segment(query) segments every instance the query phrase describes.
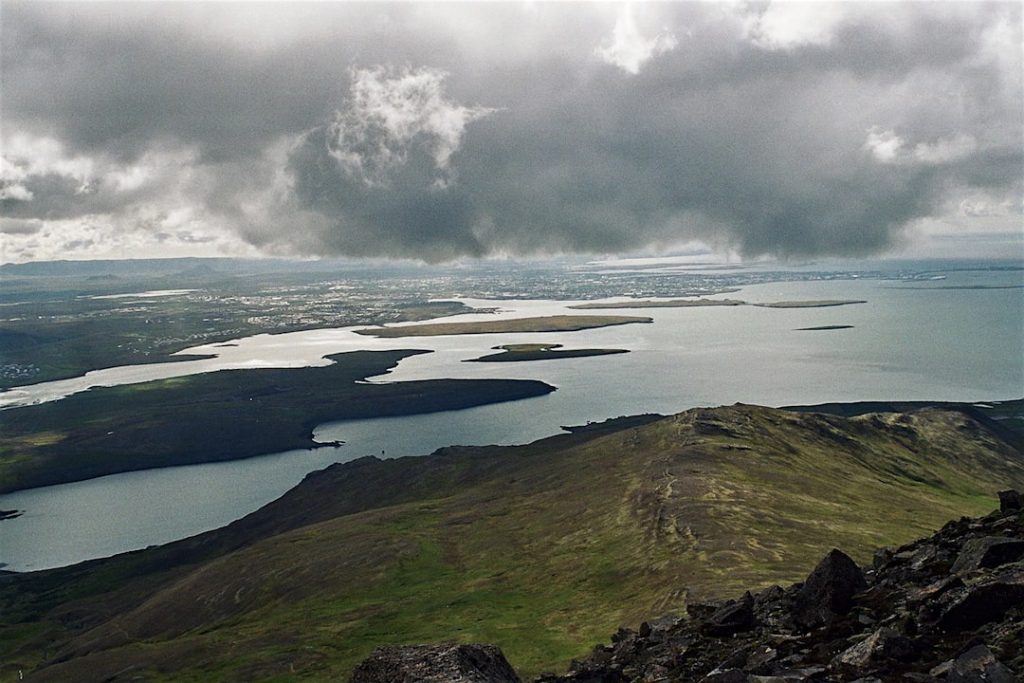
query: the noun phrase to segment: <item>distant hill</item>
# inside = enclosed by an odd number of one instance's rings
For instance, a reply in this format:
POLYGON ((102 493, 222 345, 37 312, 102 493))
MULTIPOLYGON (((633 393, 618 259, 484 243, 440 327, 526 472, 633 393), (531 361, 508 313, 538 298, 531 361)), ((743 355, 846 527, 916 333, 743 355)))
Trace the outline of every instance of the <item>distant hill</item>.
POLYGON ((949 519, 986 512, 996 506, 995 490, 1024 487, 1024 456, 962 410, 925 409, 848 417, 738 405, 689 411, 670 417, 647 416, 592 426, 523 446, 442 449, 429 457, 386 460, 367 458, 314 473, 278 500, 227 527, 172 544, 63 569, 4 577, 0 592, 0 675, 41 681, 164 678, 178 681, 275 679, 346 680, 352 668, 378 645, 447 640, 495 643, 525 679, 545 670, 561 670, 621 625, 763 587, 802 580, 831 547, 841 547, 860 563, 869 561, 874 549, 931 533, 949 519))
POLYGON ((424 267, 413 263, 338 259, 236 258, 213 257, 205 258, 183 257, 178 258, 83 260, 79 261, 65 260, 0 264, 0 277, 80 277, 94 279, 112 277, 147 277, 183 274, 200 275, 223 274, 228 275, 286 273, 329 273, 343 271, 347 273, 420 273, 424 267))
POLYGON ((87 277, 91 279, 136 276, 165 275, 196 269, 202 267, 219 270, 231 264, 239 265, 246 262, 232 259, 216 258, 207 259, 195 258, 168 258, 163 259, 88 260, 84 261, 71 261, 67 260, 31 262, 16 264, 9 263, 0 265, 0 276, 47 277, 87 277))

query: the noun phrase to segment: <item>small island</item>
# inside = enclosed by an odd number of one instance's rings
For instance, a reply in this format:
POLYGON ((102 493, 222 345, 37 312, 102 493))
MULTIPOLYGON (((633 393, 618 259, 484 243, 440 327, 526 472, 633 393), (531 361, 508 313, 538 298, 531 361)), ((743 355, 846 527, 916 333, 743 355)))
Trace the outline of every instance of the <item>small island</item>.
POLYGON ((509 344, 492 347, 503 352, 485 355, 478 358, 465 360, 464 362, 505 362, 536 361, 597 356, 629 353, 628 349, 599 349, 593 348, 563 350, 561 344, 509 344))
POLYGON ((558 315, 552 316, 470 322, 431 323, 405 326, 367 328, 354 331, 358 334, 383 338, 417 337, 451 335, 577 331, 625 324, 654 322, 650 317, 624 316, 591 316, 558 315))
POLYGON ((762 303, 750 304, 755 306, 769 308, 807 308, 830 307, 868 303, 864 300, 804 300, 800 301, 789 301, 762 303))
POLYGON ((604 309, 647 308, 674 308, 720 306, 739 306, 748 305, 745 301, 733 299, 710 299, 699 298, 693 299, 645 300, 637 300, 617 303, 613 302, 598 302, 572 305, 568 308, 585 310, 604 309))

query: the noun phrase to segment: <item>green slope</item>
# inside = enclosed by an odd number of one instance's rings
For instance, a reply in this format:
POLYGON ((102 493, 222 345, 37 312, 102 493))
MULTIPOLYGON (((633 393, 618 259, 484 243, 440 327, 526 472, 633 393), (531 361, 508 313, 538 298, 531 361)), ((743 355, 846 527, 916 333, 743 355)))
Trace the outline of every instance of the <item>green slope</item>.
POLYGON ((377 644, 456 639, 497 643, 523 675, 562 667, 618 626, 686 606, 688 601, 730 596, 748 588, 798 580, 834 545, 865 561, 876 546, 903 542, 929 532, 951 518, 991 510, 996 489, 1024 485, 1024 462, 1018 452, 959 411, 928 410, 909 414, 872 414, 851 418, 742 406, 693 410, 665 419, 639 418, 513 448, 453 449, 429 457, 382 461, 366 459, 315 474, 274 504, 225 529, 170 546, 70 568, 0 582, 0 661, 11 662, 0 674, 35 669, 30 680, 117 680, 136 676, 160 680, 341 680, 377 644))

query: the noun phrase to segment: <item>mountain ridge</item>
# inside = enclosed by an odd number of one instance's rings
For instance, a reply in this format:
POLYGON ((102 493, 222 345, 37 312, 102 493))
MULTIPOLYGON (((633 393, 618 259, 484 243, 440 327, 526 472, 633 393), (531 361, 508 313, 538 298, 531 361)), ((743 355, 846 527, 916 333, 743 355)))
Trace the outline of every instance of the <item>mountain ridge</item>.
POLYGON ((445 448, 430 457, 383 460, 368 458, 314 473, 279 500, 227 527, 172 544, 63 569, 4 577, 0 584, 0 659, 32 673, 33 680, 60 680, 73 670, 87 672, 83 681, 135 676, 181 680, 267 680, 296 673, 309 680, 336 680, 383 643, 422 642, 443 638, 499 644, 524 676, 559 669, 617 626, 752 588, 799 580, 831 546, 840 545, 862 562, 879 545, 898 544, 932 531, 948 518, 990 510, 992 490, 1024 486, 1024 459, 1017 450, 961 411, 928 408, 911 413, 876 413, 853 418, 738 405, 626 419, 516 447, 445 448))

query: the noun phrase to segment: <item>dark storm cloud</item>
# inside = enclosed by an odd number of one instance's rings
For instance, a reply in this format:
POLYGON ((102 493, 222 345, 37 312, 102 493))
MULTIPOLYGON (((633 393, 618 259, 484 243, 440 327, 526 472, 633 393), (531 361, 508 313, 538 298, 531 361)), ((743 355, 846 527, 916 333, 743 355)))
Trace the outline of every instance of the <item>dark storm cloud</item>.
MULTIPOLYGON (((74 149, 131 157, 146 151, 156 141, 169 138, 183 144, 197 144, 206 157, 217 159, 259 152, 270 138, 311 126, 329 113, 341 90, 335 71, 308 68, 330 46, 312 45, 313 56, 294 50, 281 54, 247 54, 209 39, 166 28, 156 15, 151 23, 117 21, 120 11, 132 15, 147 11, 145 6, 92 6, 94 13, 109 15, 109 22, 77 21, 79 15, 91 8, 11 3, 4 6, 3 44, 5 112, 29 126, 40 125, 53 132, 74 149)), ((167 12, 167 8, 155 6, 154 12, 167 12)))
MULTIPOLYGON (((1022 167, 1019 4, 819 5, 821 35, 802 35, 805 20, 779 20, 776 5, 646 4, 629 10, 601 5, 385 5, 221 6, 174 4, 49 6, 4 4, 4 129, 54 137, 72 153, 107 159, 105 167, 135 163, 153 150, 190 150, 181 163, 199 176, 175 187, 210 220, 268 251, 441 259, 499 253, 617 252, 674 245, 695 239, 750 255, 863 255, 887 248, 911 221, 940 213, 960 191, 1019 197, 1022 167)), ((125 213, 131 205, 160 200, 160 184, 152 183, 121 192, 113 182, 87 184, 58 170, 23 167, 10 180, 2 211, 23 220, 125 213)), ((178 234, 156 225, 155 234, 178 234)))

